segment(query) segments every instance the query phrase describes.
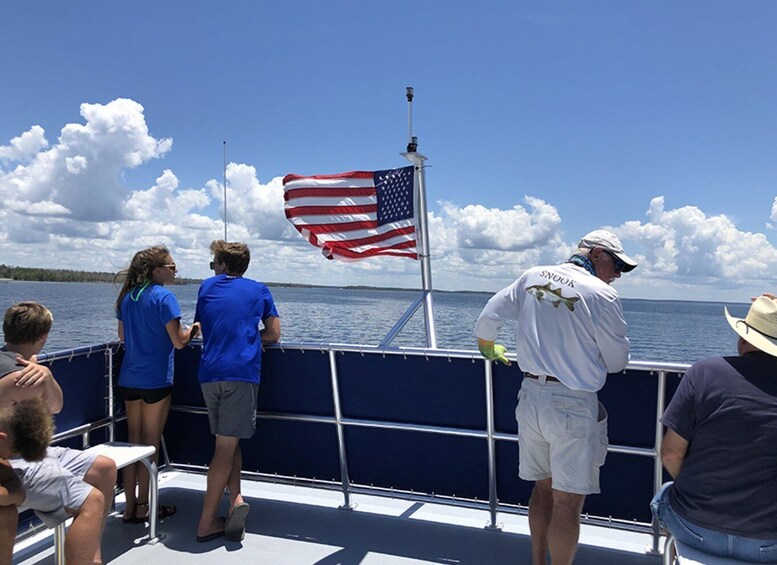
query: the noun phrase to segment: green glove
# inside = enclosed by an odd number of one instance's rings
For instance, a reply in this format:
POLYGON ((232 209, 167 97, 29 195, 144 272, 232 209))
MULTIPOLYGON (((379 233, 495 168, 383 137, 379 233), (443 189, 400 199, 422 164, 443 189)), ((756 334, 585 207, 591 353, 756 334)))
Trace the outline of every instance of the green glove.
POLYGON ((496 362, 500 362, 506 365, 511 365, 511 362, 505 357, 506 349, 502 344, 489 343, 488 345, 483 345, 479 346, 480 353, 487 359, 496 362))

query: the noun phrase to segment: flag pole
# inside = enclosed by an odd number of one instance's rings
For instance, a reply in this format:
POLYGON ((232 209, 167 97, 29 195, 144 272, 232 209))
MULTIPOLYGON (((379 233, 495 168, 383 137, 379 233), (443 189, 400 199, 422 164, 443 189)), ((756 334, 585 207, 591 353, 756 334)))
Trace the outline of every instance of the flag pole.
POLYGON ((425 318, 426 344, 428 348, 437 348, 436 334, 433 313, 432 285, 430 253, 425 186, 425 170, 424 161, 428 158, 417 152, 418 140, 412 133, 412 104, 414 96, 413 87, 406 87, 406 94, 408 105, 408 140, 407 151, 400 154, 414 165, 418 190, 417 194, 418 230, 421 241, 420 257, 421 261, 422 292, 425 318))
POLYGON ((223 141, 223 165, 224 187, 224 241, 228 241, 227 232, 227 173, 226 150, 226 141, 223 141))

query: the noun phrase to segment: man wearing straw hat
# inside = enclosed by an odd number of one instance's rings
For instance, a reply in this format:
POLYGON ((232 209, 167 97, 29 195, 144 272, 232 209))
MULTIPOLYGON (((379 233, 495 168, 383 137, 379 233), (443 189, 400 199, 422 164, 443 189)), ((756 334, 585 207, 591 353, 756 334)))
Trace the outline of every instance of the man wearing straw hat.
POLYGON ((675 480, 658 491, 651 504, 652 511, 664 527, 681 542, 707 553, 749 561, 777 563, 777 302, 768 294, 755 299, 744 319, 735 318, 725 309, 726 319, 738 336, 738 356, 712 358, 698 361, 687 371, 662 418, 667 429, 661 451, 663 465, 675 480))
POLYGON ((599 471, 604 462, 608 445, 606 411, 598 401, 597 392, 604 386, 607 375, 624 369, 629 359, 629 343, 618 292, 610 285, 624 273, 634 269, 638 264, 625 253, 619 238, 609 230, 595 230, 582 237, 575 252, 565 264, 530 268, 511 285, 500 291, 490 299, 474 326, 479 348, 485 358, 508 364, 504 346, 494 343, 499 330, 506 320, 517 320, 516 345, 518 364, 523 375, 517 410, 519 453, 519 477, 535 483, 529 503, 529 521, 534 565, 546 564, 549 551, 553 565, 569 565, 573 561, 579 537, 580 515, 586 496, 599 492, 599 471))

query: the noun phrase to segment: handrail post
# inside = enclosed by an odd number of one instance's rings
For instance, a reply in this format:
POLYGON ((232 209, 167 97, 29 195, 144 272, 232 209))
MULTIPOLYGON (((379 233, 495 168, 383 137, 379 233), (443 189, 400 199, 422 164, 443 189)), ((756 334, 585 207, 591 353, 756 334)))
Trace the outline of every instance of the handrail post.
MULTIPOLYGON (((661 487, 663 479, 663 467, 660 455, 661 454, 663 435, 663 427, 661 420, 664 411, 666 390, 666 381, 667 375, 665 371, 658 371, 657 399, 656 408, 655 437, 654 443, 655 447, 654 462, 654 473, 653 490, 655 495, 661 487)), ((661 527, 656 517, 652 515, 652 546, 648 552, 655 555, 660 555, 660 545, 661 527)))
POLYGON ((108 417, 110 418, 111 422, 109 426, 109 442, 115 442, 115 427, 114 388, 113 384, 114 372, 114 364, 113 349, 109 346, 106 350, 107 363, 108 391, 107 401, 108 403, 108 417))
POLYGON ((55 527, 54 536, 54 557, 55 565, 66 565, 65 558, 65 546, 66 526, 66 522, 61 522, 55 527))
POLYGON ((501 529, 497 524, 497 509, 498 505, 496 472, 495 434, 494 411, 493 380, 492 362, 484 359, 484 364, 487 423, 488 461, 489 506, 490 520, 489 524, 487 524, 486 529, 500 530, 501 529))
POLYGON ((330 373, 333 397, 335 423, 337 434, 339 458, 341 473, 341 481, 344 500, 344 504, 339 507, 343 509, 351 510, 356 507, 351 503, 350 496, 350 484, 347 465, 346 450, 344 434, 344 427, 342 421, 342 414, 340 401, 339 386, 335 351, 330 348, 328 352, 330 367, 330 373))

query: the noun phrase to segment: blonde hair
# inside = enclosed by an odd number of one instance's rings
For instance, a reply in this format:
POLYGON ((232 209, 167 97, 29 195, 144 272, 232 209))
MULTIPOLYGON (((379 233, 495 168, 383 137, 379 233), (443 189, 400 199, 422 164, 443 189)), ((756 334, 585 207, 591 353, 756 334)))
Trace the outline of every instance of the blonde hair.
POLYGON ((3 330, 6 343, 14 344, 27 344, 34 343, 48 334, 53 324, 53 315, 46 307, 36 302, 28 301, 13 305, 6 310, 3 323, 3 330))
POLYGON ((228 272, 238 275, 243 275, 249 266, 250 260, 250 251, 247 245, 243 243, 233 242, 228 242, 221 240, 214 240, 210 246, 210 250, 213 255, 216 262, 224 262, 228 272))

